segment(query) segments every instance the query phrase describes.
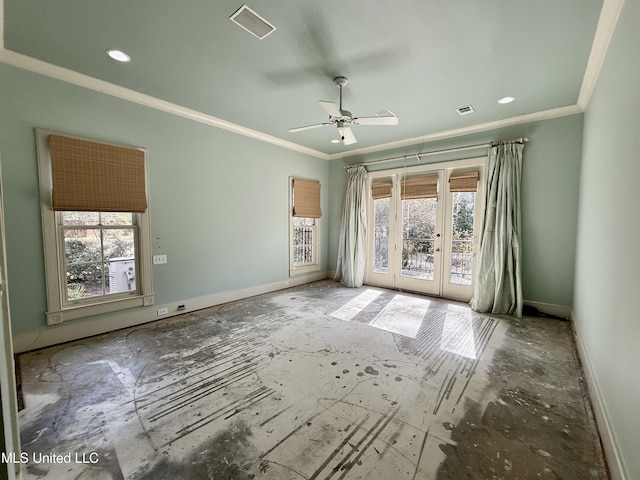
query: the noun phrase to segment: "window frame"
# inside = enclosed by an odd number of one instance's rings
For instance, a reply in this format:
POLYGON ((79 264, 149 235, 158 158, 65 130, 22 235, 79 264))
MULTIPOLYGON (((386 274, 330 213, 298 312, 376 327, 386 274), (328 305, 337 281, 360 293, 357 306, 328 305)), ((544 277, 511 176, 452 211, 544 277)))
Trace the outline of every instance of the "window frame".
POLYGON ((295 177, 291 176, 289 179, 289 276, 291 277, 321 271, 320 231, 321 225, 321 217, 316 218, 312 217, 294 217, 293 213, 294 205, 294 182, 296 179, 301 180, 307 180, 317 182, 321 185, 319 181, 301 177, 295 177), (295 229, 294 218, 310 218, 314 221, 312 245, 313 253, 313 262, 306 264, 295 264, 294 259, 295 255, 294 238, 295 229))
POLYGON ((48 143, 49 134, 62 135, 73 138, 142 150, 145 154, 145 177, 147 170, 147 149, 97 140, 44 129, 36 129, 36 141, 38 165, 42 224, 47 303, 46 320, 49 325, 58 324, 66 321, 138 307, 153 305, 152 274, 149 216, 148 209, 143 213, 132 213, 134 224, 136 228, 136 285, 137 289, 136 293, 110 294, 87 298, 80 301, 68 301, 66 297, 65 246, 62 226, 60 220, 62 213, 53 210, 52 201, 52 189, 51 158, 48 143))

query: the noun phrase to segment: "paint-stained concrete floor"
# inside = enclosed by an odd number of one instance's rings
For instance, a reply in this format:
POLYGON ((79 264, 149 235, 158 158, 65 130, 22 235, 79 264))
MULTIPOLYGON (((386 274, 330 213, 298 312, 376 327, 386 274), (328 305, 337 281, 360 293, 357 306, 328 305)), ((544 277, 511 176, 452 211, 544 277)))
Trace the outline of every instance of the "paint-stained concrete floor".
POLYGON ((25 478, 68 479, 207 479, 223 480, 352 479, 382 480, 421 479, 608 479, 598 439, 582 383, 569 323, 553 319, 492 317, 473 312, 464 304, 375 288, 348 289, 332 281, 321 281, 19 356, 26 408, 20 412, 25 478))

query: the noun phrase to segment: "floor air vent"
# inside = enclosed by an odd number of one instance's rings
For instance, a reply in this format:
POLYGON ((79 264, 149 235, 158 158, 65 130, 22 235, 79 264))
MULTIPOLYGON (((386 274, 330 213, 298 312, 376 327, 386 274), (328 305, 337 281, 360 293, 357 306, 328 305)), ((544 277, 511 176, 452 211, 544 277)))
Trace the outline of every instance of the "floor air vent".
POLYGON ((268 35, 274 31, 277 28, 274 26, 244 4, 233 14, 229 18, 229 19, 258 38, 263 39, 268 35))

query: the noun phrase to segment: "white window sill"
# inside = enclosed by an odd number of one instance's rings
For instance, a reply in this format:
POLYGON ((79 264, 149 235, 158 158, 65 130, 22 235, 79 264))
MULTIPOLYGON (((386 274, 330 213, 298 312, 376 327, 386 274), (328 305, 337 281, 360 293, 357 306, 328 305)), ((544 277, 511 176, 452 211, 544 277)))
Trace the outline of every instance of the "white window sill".
POLYGON ((290 269, 289 276, 292 277, 320 271, 321 268, 319 264, 314 264, 310 265, 302 266, 298 267, 294 267, 290 269))
POLYGON ((65 321, 78 319, 95 315, 103 314, 126 309, 145 306, 153 305, 154 299, 153 295, 138 295, 132 297, 113 299, 97 303, 73 306, 67 307, 58 311, 47 311, 46 316, 48 325, 53 325, 62 323, 65 321))

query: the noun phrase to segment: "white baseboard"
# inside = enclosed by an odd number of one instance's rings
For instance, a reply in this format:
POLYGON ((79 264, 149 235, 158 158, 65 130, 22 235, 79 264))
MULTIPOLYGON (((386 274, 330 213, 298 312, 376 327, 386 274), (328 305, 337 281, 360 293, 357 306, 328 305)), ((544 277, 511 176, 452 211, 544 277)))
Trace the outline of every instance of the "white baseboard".
POLYGON ((13 336, 13 347, 15 353, 21 353, 105 333, 162 319, 234 301, 309 283, 328 278, 327 271, 287 278, 284 280, 238 290, 222 292, 165 304, 131 309, 81 321, 73 321, 57 326, 48 326, 41 330, 13 336), (166 307, 167 313, 159 316, 156 311, 166 307), (178 310, 183 304, 185 309, 178 310))
POLYGON ((534 308, 540 312, 545 314, 566 319, 571 319, 571 308, 566 306, 545 303, 532 301, 524 300, 524 305, 529 306, 534 308))
POLYGON ((608 464, 611 480, 628 480, 628 476, 622 460, 619 453, 615 436, 610 424, 601 392, 586 349, 576 321, 572 313, 571 317, 572 329, 576 344, 578 353, 584 372, 594 413, 605 455, 608 464))

